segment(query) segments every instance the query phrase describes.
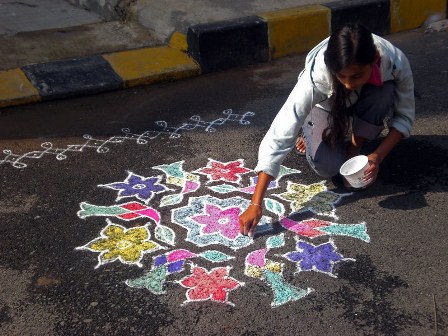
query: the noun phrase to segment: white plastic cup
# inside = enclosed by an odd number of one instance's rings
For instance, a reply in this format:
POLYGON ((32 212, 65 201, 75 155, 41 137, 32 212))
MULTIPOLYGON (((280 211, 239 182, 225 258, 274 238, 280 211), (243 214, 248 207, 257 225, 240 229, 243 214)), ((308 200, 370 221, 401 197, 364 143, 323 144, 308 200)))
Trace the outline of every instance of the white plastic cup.
POLYGON ((340 173, 348 182, 352 187, 357 188, 361 188, 366 186, 370 181, 364 181, 363 178, 365 170, 369 167, 368 157, 364 155, 358 155, 348 160, 342 165, 340 169, 340 173))

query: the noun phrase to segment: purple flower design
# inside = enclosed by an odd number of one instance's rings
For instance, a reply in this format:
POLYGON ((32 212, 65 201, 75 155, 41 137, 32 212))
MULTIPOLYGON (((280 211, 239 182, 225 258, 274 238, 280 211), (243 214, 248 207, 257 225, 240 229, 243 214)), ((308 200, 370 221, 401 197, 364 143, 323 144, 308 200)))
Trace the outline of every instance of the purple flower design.
POLYGON ((206 204, 205 209, 206 214, 192 217, 193 220, 202 225, 204 225, 202 232, 207 234, 211 234, 219 232, 225 237, 229 239, 235 239, 239 234, 239 218, 240 208, 236 207, 231 207, 223 210, 218 206, 211 204, 206 204))
POLYGON ((308 271, 313 270, 333 275, 333 264, 345 258, 342 255, 336 252, 336 247, 332 241, 316 246, 299 240, 297 243, 297 250, 299 251, 290 252, 284 255, 289 260, 297 263, 298 271, 308 271))
POLYGON ((155 194, 164 192, 169 189, 160 183, 161 179, 161 176, 152 177, 148 177, 148 178, 129 172, 128 177, 122 182, 117 182, 98 186, 104 187, 116 190, 119 190, 117 199, 115 200, 117 201, 123 198, 131 197, 135 197, 147 204, 151 200, 155 194))

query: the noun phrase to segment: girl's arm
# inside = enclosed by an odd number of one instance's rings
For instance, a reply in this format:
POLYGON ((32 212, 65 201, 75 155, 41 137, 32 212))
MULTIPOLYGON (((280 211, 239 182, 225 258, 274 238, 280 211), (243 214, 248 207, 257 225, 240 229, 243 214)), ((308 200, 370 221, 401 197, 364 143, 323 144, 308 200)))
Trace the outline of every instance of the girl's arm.
POLYGON ((387 135, 375 151, 369 155, 368 154, 368 158, 370 165, 368 169, 367 169, 364 175, 364 179, 367 180, 372 179, 372 183, 375 181, 378 173, 380 164, 389 153, 397 144, 403 137, 403 134, 394 128, 390 128, 389 132, 387 135))
POLYGON ((254 193, 252 197, 251 203, 246 211, 241 214, 239 218, 240 228, 240 233, 246 235, 253 236, 256 226, 261 218, 262 214, 263 201, 265 194, 270 182, 275 178, 263 172, 259 172, 258 179, 254 193))

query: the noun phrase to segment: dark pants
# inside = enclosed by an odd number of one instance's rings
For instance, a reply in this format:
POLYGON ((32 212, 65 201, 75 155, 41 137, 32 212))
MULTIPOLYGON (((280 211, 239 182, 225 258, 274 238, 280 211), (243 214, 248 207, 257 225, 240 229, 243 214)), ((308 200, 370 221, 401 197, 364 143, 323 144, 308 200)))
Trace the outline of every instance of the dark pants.
MULTIPOLYGON (((328 112, 315 106, 310 112, 302 128, 306 144, 306 156, 309 163, 319 176, 326 177, 331 177, 337 175, 341 166, 346 160, 347 156, 345 139, 339 139, 335 147, 332 147, 328 144, 322 141, 322 133, 328 126, 328 112)), ((375 86, 367 84, 363 86, 357 103, 352 107, 353 111, 352 132, 356 135, 364 138, 368 140, 373 140, 379 135, 384 128, 384 119, 391 113, 394 100, 394 84, 391 80, 380 86, 375 86)))

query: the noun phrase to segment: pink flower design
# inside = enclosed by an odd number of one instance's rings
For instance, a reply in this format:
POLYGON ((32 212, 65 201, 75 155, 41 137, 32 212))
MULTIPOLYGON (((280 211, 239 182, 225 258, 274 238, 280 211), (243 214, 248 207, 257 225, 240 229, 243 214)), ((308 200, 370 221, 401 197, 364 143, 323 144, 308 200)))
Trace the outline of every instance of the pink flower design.
POLYGON ((196 172, 198 173, 209 176, 209 182, 213 182, 217 181, 222 180, 230 182, 239 183, 241 177, 240 175, 250 172, 251 170, 241 166, 245 163, 241 160, 238 160, 226 163, 215 161, 210 159, 207 167, 201 169, 196 172))
POLYGON ((219 207, 212 204, 205 204, 205 210, 206 214, 202 215, 193 216, 192 219, 198 223, 204 225, 202 232, 206 234, 221 233, 225 237, 232 240, 236 238, 239 234, 239 217, 240 209, 237 207, 228 208, 223 210, 219 207))
POLYGON ((221 267, 215 268, 209 271, 204 268, 193 265, 192 274, 180 280, 180 284, 189 290, 186 292, 187 302, 211 300, 219 302, 233 304, 227 301, 228 292, 233 290, 242 285, 242 284, 235 279, 229 276, 230 267, 221 267))

